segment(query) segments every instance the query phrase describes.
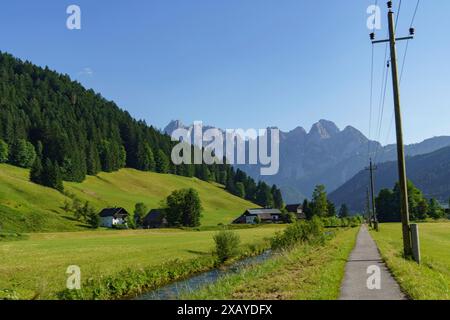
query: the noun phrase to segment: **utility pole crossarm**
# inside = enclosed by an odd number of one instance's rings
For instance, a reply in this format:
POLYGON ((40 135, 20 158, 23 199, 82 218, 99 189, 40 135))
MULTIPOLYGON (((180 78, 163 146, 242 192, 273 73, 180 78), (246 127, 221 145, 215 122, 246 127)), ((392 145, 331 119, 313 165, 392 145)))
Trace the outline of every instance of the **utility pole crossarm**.
MULTIPOLYGON (((414 39, 414 36, 406 36, 408 37, 403 37, 397 38, 395 39, 396 43, 398 41, 410 40, 414 39)), ((376 40, 372 41, 372 44, 386 43, 390 42, 390 39, 385 39, 383 40, 376 40)))

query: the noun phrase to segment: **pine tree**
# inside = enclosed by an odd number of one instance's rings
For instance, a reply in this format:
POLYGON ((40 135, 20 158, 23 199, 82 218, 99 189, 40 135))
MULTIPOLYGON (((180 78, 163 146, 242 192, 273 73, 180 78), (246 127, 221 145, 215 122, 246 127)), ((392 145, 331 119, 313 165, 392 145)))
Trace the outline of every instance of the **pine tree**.
POLYGON ((64 188, 63 187, 62 177, 59 166, 56 162, 54 163, 48 158, 47 157, 44 163, 41 177, 41 181, 42 185, 55 189, 59 191, 63 192, 64 188))
POLYGON ((8 161, 9 153, 9 149, 8 145, 4 140, 0 139, 0 163, 5 163, 8 161))
POLYGON ((43 170, 42 161, 40 156, 37 156, 33 165, 30 172, 30 181, 31 181, 37 184, 43 184, 43 170))
POLYGON ((245 187, 243 183, 241 182, 237 182, 236 185, 236 196, 240 197, 241 198, 245 198, 245 187))
POLYGON ((256 198, 256 203, 261 206, 267 208, 273 207, 274 203, 273 198, 270 187, 264 182, 260 182, 257 187, 256 198))
POLYGON ((87 152, 87 174, 91 175, 95 175, 99 173, 101 170, 100 156, 97 148, 95 144, 91 142, 89 145, 87 152))
POLYGON ((329 203, 327 205, 328 213, 327 213, 329 217, 336 217, 337 215, 336 208, 334 203, 330 201, 326 201, 329 203))
POLYGON ((328 215, 328 206, 327 195, 325 190, 325 186, 321 185, 317 185, 313 193, 311 207, 313 216, 319 216, 324 217, 328 215))
POLYGON ((342 204, 342 205, 339 211, 339 217, 341 218, 345 218, 349 217, 349 210, 346 204, 342 204))
POLYGON ((273 185, 271 192, 273 197, 274 206, 275 207, 273 208, 282 209, 284 205, 283 200, 282 194, 280 189, 278 189, 276 185, 273 185))
POLYGON ((160 149, 156 154, 155 160, 156 166, 156 172, 161 173, 168 173, 169 171, 169 162, 168 158, 164 152, 160 149))
POLYGON ((140 170, 147 171, 155 171, 155 165, 156 167, 155 161, 152 150, 148 144, 144 143, 145 144, 141 144, 138 148, 138 165, 140 170))

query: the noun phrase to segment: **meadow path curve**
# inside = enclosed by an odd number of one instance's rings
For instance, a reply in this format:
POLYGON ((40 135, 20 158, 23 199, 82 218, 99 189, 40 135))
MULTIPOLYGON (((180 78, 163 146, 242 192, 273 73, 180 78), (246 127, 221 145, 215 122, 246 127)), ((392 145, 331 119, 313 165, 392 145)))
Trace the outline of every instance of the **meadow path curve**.
POLYGON ((349 258, 346 265, 344 280, 341 287, 341 293, 340 300, 405 300, 406 296, 402 292, 398 284, 393 277, 382 260, 379 251, 375 242, 372 238, 368 231, 367 226, 363 225, 357 237, 356 245, 349 258), (381 287, 369 290, 368 286, 372 287, 377 283, 373 281, 374 274, 374 270, 379 271, 381 287), (368 285, 368 278, 370 278, 369 285, 368 285))

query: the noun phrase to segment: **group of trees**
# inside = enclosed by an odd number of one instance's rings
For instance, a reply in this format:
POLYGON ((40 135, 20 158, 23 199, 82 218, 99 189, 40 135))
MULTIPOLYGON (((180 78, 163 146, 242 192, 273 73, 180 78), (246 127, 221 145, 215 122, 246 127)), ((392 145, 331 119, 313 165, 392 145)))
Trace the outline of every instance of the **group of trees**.
POLYGON ((226 190, 239 197, 246 199, 263 207, 282 209, 284 205, 282 194, 280 189, 275 184, 271 187, 263 181, 256 183, 255 180, 240 169, 234 170, 234 168, 230 167, 224 172, 226 177, 221 177, 221 181, 226 186, 226 190))
POLYGON ((9 163, 13 165, 25 168, 30 168, 33 164, 36 158, 36 150, 32 144, 23 139, 14 140, 10 145, 0 138, 0 163, 9 163))
POLYGON ((172 149, 177 142, 173 142, 170 137, 141 121, 134 120, 128 112, 122 110, 113 102, 107 100, 92 90, 87 90, 79 83, 71 80, 69 76, 59 74, 46 68, 39 68, 28 61, 24 62, 0 51, 0 162, 6 162, 26 168, 33 168, 30 178, 34 182, 62 190, 62 181, 82 182, 87 175, 95 175, 101 171, 112 172, 125 167, 197 178, 207 181, 213 181, 226 185, 229 192, 252 201, 257 201, 260 205, 281 207, 281 193, 275 186, 272 190, 265 184, 256 185, 254 180, 236 173, 229 164, 188 164, 174 165, 170 159, 172 149))
POLYGON ((87 201, 83 203, 80 199, 73 196, 72 203, 65 202, 63 209, 67 212, 71 212, 74 216, 75 219, 79 221, 87 224, 93 228, 96 229, 100 227, 101 220, 99 215, 95 208, 87 201))
POLYGON ((196 227, 200 226, 201 213, 203 209, 202 207, 200 198, 198 192, 193 188, 187 189, 177 190, 167 197, 166 202, 166 218, 169 226, 174 227, 180 226, 191 227, 196 227))
MULTIPOLYGON (((427 200, 419 189, 410 181, 408 181, 408 198, 410 217, 413 220, 424 220, 428 218, 439 219, 445 217, 445 212, 436 199, 427 200)), ((398 182, 393 189, 382 189, 376 199, 377 217, 380 222, 398 222, 401 220, 400 213, 400 187, 398 182)))
POLYGON ((302 207, 305 214, 308 220, 311 220, 314 216, 321 217, 336 217, 345 218, 349 216, 349 212, 348 208, 346 204, 343 204, 340 208, 338 213, 335 206, 331 201, 328 200, 326 189, 324 185, 317 185, 314 190, 311 201, 305 199, 302 207))

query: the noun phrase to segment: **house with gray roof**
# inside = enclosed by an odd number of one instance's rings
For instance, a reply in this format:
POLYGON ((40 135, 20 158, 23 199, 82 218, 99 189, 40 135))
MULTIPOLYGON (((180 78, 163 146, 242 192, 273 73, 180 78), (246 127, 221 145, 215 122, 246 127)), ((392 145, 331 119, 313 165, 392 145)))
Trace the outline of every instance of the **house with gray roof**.
POLYGON ((245 211, 242 215, 233 222, 233 224, 255 224, 258 217, 261 223, 278 223, 283 222, 282 218, 282 214, 280 210, 276 209, 269 209, 260 208, 256 209, 249 209, 245 211))

